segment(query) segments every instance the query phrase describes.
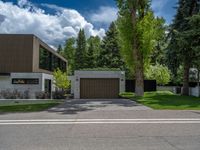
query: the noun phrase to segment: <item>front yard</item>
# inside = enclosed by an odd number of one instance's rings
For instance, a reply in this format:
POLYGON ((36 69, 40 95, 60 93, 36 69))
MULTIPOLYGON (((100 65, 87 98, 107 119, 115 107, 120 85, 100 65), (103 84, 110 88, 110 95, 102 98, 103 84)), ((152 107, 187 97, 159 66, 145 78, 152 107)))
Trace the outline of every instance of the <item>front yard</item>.
POLYGON ((160 91, 156 92, 145 92, 145 93, 143 97, 138 97, 134 96, 134 93, 124 93, 120 94, 121 97, 126 98, 137 101, 137 102, 152 108, 154 109, 158 109, 179 110, 200 110, 200 98, 189 96, 184 96, 176 95, 170 92, 166 91, 160 91))
POLYGON ((1 100, 0 103, 0 112, 31 112, 42 111, 57 105, 61 103, 61 101, 53 100, 1 100))

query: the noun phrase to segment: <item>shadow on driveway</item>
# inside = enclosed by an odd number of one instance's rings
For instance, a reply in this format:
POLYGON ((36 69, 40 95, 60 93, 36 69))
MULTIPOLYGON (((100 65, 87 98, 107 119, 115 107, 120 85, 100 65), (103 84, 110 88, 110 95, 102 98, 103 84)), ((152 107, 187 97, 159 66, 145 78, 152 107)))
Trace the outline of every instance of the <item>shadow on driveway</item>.
POLYGON ((73 99, 71 100, 67 100, 62 104, 56 107, 49 109, 48 112, 54 112, 65 114, 76 114, 80 112, 89 111, 102 110, 123 110, 146 110, 151 109, 147 107, 137 103, 136 102, 125 99, 73 99))

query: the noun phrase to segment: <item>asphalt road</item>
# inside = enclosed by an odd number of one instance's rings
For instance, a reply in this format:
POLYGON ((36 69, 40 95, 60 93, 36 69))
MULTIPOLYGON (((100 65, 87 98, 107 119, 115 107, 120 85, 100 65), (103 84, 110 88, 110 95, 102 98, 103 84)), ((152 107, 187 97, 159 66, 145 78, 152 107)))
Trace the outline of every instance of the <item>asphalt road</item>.
POLYGON ((99 101, 77 100, 75 101, 69 101, 60 106, 43 112, 31 113, 0 114, 0 150, 200 150, 200 111, 156 111, 126 100, 105 100, 99 101))

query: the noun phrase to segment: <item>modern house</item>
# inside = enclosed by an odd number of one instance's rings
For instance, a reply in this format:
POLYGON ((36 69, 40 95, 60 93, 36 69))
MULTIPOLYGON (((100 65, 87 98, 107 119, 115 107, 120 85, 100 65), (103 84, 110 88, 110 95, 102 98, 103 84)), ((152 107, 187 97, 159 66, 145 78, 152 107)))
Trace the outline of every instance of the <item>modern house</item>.
POLYGON ((67 69, 67 60, 65 59, 49 46, 37 37, 35 35, 23 34, 0 34, 0 91, 5 90, 17 90, 21 92, 28 91, 30 95, 30 98, 35 98, 37 92, 45 92, 51 94, 54 88, 53 85, 53 79, 52 72, 57 68, 58 68, 64 71, 67 69))

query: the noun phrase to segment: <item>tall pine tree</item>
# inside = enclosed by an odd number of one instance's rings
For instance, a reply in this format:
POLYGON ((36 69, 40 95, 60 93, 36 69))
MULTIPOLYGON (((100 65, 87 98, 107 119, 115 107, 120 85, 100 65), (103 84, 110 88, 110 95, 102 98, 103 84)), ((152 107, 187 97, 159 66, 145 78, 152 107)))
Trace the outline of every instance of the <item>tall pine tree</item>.
POLYGON ((63 55, 67 60, 68 62, 68 74, 71 74, 69 75, 73 74, 74 70, 74 64, 75 50, 75 42, 76 42, 75 38, 69 38, 68 40, 67 38, 65 45, 63 55))
POLYGON ((95 68, 95 62, 94 51, 95 51, 93 43, 91 42, 89 45, 86 57, 86 64, 85 68, 95 68))
POLYGON ((116 26, 114 22, 112 22, 107 32, 106 31, 106 35, 103 39, 101 47, 101 51, 99 56, 98 63, 99 63, 98 66, 104 68, 102 67, 109 68, 117 68, 124 69, 124 63, 120 54, 120 50, 118 42, 118 32, 116 26))
POLYGON ((178 6, 177 13, 173 22, 171 32, 171 41, 169 46, 170 48, 168 54, 172 54, 174 55, 170 58, 176 60, 175 62, 171 61, 172 68, 176 68, 172 70, 176 70, 178 66, 177 62, 182 65, 183 65, 184 70, 183 77, 183 87, 182 94, 185 95, 189 95, 189 71, 191 66, 192 68, 193 61, 195 61, 197 53, 198 53, 197 47, 199 47, 199 41, 196 39, 199 39, 198 29, 199 27, 196 28, 192 23, 192 19, 194 15, 198 14, 200 10, 200 0, 179 0, 178 6))
POLYGON ((84 29, 80 29, 79 33, 78 34, 76 48, 75 55, 75 59, 74 66, 75 70, 79 70, 84 68, 86 67, 85 63, 86 65, 86 59, 85 61, 86 55, 86 39, 84 29))
POLYGON ((62 46, 60 44, 57 49, 57 53, 61 54, 63 51, 62 46))
POLYGON ((90 36, 88 40, 87 39, 88 50, 92 43, 93 51, 94 59, 93 63, 93 67, 92 68, 98 67, 98 63, 99 65, 98 60, 98 59, 100 55, 101 49, 101 40, 99 36, 90 36))

